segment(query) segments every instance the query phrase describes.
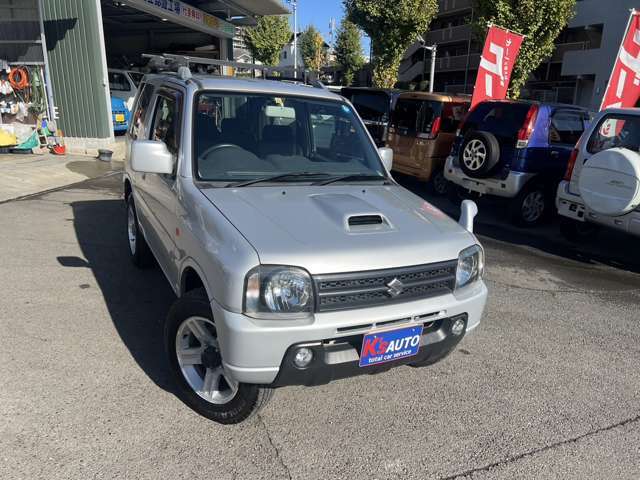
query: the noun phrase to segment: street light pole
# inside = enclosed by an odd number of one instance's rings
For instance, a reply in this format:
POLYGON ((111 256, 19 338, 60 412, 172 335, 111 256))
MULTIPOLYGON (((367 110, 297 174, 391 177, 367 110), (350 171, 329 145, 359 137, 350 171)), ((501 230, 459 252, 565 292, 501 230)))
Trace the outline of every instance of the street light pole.
POLYGON ((297 0, 291 0, 293 8, 294 16, 294 77, 297 81, 298 56, 297 45, 297 0))
POLYGON ((430 82, 430 93, 433 93, 434 89, 435 71, 436 58, 437 50, 437 45, 435 44, 430 47, 431 53, 431 61, 430 82))

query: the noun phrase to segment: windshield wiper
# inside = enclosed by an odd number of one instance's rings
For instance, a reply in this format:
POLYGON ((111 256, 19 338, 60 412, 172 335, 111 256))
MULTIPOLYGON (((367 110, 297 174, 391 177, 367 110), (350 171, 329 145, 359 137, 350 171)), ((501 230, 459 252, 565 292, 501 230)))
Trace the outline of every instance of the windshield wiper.
POLYGON ((317 186, 321 186, 330 184, 335 182, 344 181, 354 181, 377 180, 382 180, 387 181, 387 177, 381 175, 363 174, 351 174, 347 175, 335 177, 328 180, 317 182, 312 185, 317 186))
POLYGON ((290 172, 286 173, 280 174, 275 175, 262 177, 250 180, 229 184, 225 188, 230 188, 243 187, 259 183, 275 181, 284 179, 289 178, 312 177, 323 176, 329 176, 329 174, 322 172, 290 172))

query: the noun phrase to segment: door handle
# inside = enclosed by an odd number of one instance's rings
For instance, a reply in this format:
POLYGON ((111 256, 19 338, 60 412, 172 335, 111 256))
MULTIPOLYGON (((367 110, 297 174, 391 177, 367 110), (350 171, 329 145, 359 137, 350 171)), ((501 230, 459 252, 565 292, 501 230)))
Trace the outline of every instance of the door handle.
POLYGON ((559 152, 557 151, 551 151, 550 154, 550 156, 554 158, 558 158, 559 156, 559 152))

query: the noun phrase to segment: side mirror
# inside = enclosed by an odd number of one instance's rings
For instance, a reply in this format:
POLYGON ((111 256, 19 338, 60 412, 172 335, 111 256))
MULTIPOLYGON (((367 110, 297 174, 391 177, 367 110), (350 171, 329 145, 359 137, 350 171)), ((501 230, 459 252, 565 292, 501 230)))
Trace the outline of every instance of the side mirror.
POLYGON ((471 200, 464 200, 461 205, 461 213, 459 221, 459 224, 464 228, 472 234, 474 230, 474 219, 478 212, 478 208, 475 202, 471 200))
POLYGON ((134 171, 142 173, 172 174, 174 169, 174 156, 167 148, 164 142, 148 140, 137 140, 132 143, 131 152, 131 166, 134 171))
POLYGON ((383 164, 386 170, 390 173, 392 169, 393 163, 393 149, 386 147, 379 147, 378 150, 380 156, 383 164))

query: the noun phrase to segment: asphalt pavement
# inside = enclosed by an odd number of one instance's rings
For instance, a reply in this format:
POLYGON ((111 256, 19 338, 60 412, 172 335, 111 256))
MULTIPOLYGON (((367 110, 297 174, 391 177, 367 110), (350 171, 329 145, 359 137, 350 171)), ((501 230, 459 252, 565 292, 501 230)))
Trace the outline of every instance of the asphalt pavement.
MULTIPOLYGON (((255 418, 238 426, 221 426, 199 417, 174 396, 162 350, 160 329, 174 296, 159 269, 137 271, 127 259, 123 203, 117 174, 42 195, 0 204, 0 478, 5 479, 410 479, 636 479, 640 477, 640 273, 637 241, 607 231, 584 246, 562 241, 553 225, 531 232, 510 227, 482 206, 478 229, 487 253, 487 282, 491 293, 483 323, 450 357, 430 368, 401 367, 380 375, 359 377, 313 388, 293 387, 277 390, 270 404, 255 418)), ((435 203, 455 216, 455 208, 436 198, 435 203)), ((420 184, 407 185, 422 195, 420 184)))

